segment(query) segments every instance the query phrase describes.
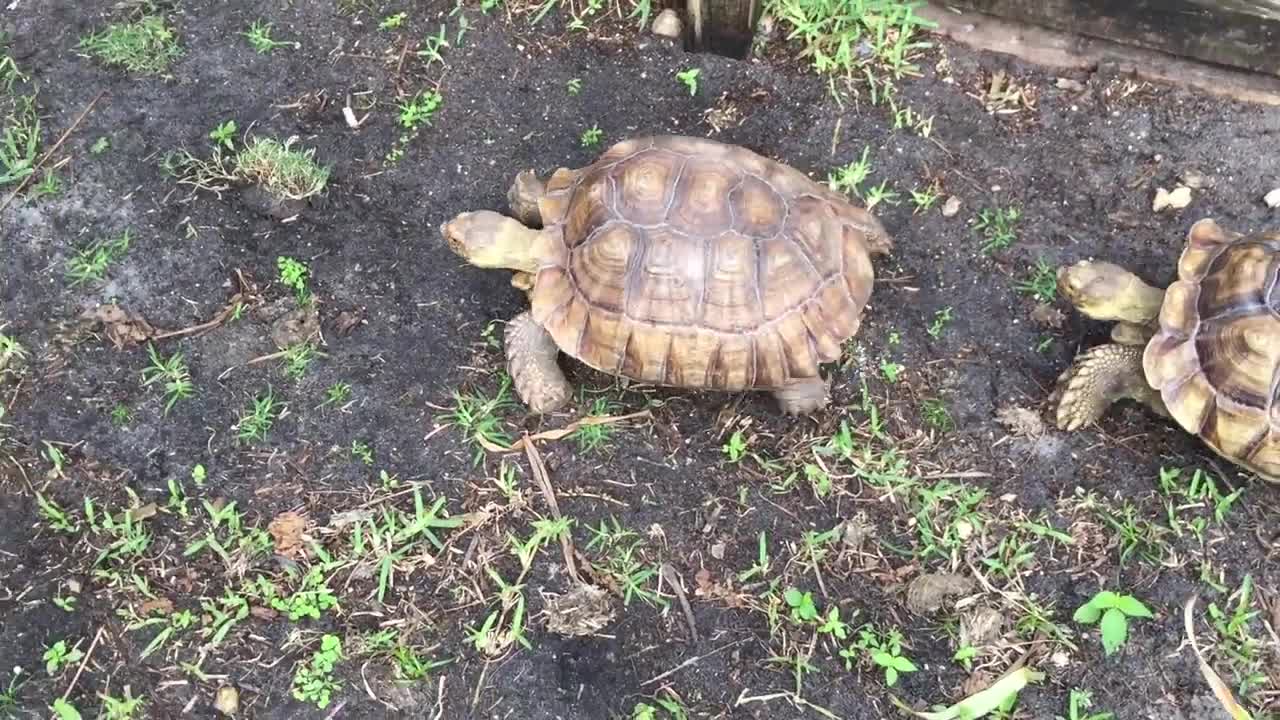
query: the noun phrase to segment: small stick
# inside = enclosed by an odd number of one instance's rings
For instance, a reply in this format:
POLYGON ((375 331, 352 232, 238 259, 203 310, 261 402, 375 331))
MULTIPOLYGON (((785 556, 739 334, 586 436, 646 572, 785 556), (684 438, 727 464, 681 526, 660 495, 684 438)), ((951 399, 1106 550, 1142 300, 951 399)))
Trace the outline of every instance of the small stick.
POLYGON ((661 577, 665 579, 671 586, 680 604, 687 623, 694 643, 700 642, 693 613, 686 596, 680 576, 673 566, 668 562, 663 562, 660 568, 661 577))
MULTIPOLYGON (((549 506, 553 515, 558 521, 562 517, 542 458, 534 443, 526 442, 524 448, 532 468, 533 475, 549 506)), ((568 533, 560 533, 560 540, 564 556, 567 571, 574 581, 582 583, 575 563, 572 541, 568 533)), ((529 438, 526 432, 525 439, 529 438)))
POLYGON ((102 635, 103 629, 99 627, 89 648, 86 654, 70 684, 61 696, 65 701, 76 685, 84 669, 90 660, 95 649, 102 635))
POLYGON ((107 92, 103 90, 93 99, 61 136, 58 140, 33 167, 31 172, 8 196, 3 203, 0 203, 0 211, 1 213, 26 186, 42 167, 58 150, 69 136, 79 125, 100 99, 107 92))
POLYGON ((652 678, 641 683, 642 686, 651 684, 659 681, 685 668, 702 660, 713 656, 729 648, 743 643, 746 640, 739 640, 725 645, 705 654, 689 658, 675 667, 668 670, 652 678))

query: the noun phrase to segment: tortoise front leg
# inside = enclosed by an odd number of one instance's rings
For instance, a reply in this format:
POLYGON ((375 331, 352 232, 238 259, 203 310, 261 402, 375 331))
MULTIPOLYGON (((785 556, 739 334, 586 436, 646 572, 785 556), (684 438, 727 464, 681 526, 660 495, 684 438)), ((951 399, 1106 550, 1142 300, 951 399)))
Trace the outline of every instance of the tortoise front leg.
POLYGON ((530 312, 526 311, 513 318, 508 322, 504 335, 504 342, 507 359, 507 368, 517 394, 527 407, 535 413, 542 414, 553 412, 561 408, 570 400, 572 392, 571 387, 557 363, 559 348, 546 330, 534 320, 530 312))
POLYGON ((796 381, 777 390, 772 393, 784 414, 789 415, 808 415, 827 406, 830 397, 831 379, 823 380, 820 376, 796 381))
POLYGON ((543 223, 538 201, 546 194, 545 185, 532 170, 524 170, 517 174, 507 194, 512 212, 522 223, 532 228, 540 228, 543 223))
POLYGON ((1055 393, 1058 397, 1055 411, 1055 423, 1060 430, 1074 430, 1099 419, 1115 401, 1126 398, 1135 400, 1146 405, 1160 416, 1169 417, 1169 413, 1157 391, 1146 382, 1142 359, 1143 346, 1112 343, 1094 347, 1080 354, 1069 368, 1059 376, 1055 393))

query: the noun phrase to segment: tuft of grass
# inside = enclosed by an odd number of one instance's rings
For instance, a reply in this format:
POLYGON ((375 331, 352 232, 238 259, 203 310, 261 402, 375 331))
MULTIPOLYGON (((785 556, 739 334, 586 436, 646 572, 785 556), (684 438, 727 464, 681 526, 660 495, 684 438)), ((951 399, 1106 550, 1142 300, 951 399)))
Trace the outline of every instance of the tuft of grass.
POLYGON ((1016 287, 1019 291, 1032 296, 1037 300, 1046 303, 1052 302, 1056 297, 1056 291, 1057 283, 1056 270, 1042 259, 1038 259, 1036 264, 1027 278, 1019 282, 1016 287))
POLYGON ((147 386, 163 380, 165 394, 167 399, 164 410, 166 416, 177 401, 191 396, 193 389, 187 366, 181 353, 175 353, 167 358, 161 358, 153 344, 148 344, 148 351, 151 364, 142 371, 143 385, 147 386))
POLYGON ((873 73, 885 74, 895 78, 918 74, 918 68, 912 61, 917 51, 927 48, 932 44, 917 40, 919 29, 934 27, 934 23, 914 13, 924 3, 905 0, 766 0, 763 12, 771 15, 790 28, 786 40, 799 40, 802 46, 801 57, 810 59, 815 71, 823 75, 859 77, 873 73))
POLYGON ((253 22, 248 31, 243 31, 239 34, 245 37, 252 47, 260 54, 269 54, 278 47, 285 47, 292 46, 296 49, 300 48, 301 44, 297 42, 275 40, 271 36, 272 24, 258 20, 253 22))
POLYGON ((242 413, 235 427, 238 439, 242 442, 265 441, 268 433, 279 415, 278 401, 269 387, 266 393, 255 397, 251 406, 246 412, 242 413))
POLYGON ((4 119, 3 128, 0 132, 0 186, 20 183, 34 173, 40 144, 40 124, 33 96, 21 96, 16 98, 14 108, 4 119))
POLYGON ((1017 240, 1016 225, 1021 217, 1021 211, 1017 208, 1012 206, 1007 208, 984 208, 972 222, 973 228, 979 232, 984 240, 981 250, 984 254, 1009 247, 1017 240))
POLYGON ((113 238, 97 240, 83 248, 68 260, 65 276, 73 287, 86 283, 102 281, 110 266, 124 256, 132 242, 130 232, 127 228, 119 235, 113 238))
POLYGON ((700 68, 691 68, 677 73, 676 78, 689 89, 690 95, 696 95, 698 87, 698 79, 700 72, 700 68))
POLYGON ((315 149, 296 150, 291 147, 296 138, 292 138, 282 143, 276 139, 257 137, 234 156, 235 173, 241 178, 258 183, 265 190, 278 199, 302 200, 320 193, 326 187, 331 168, 318 165, 314 159, 315 149))
POLYGON ((593 126, 583 131, 580 139, 582 147, 591 147, 598 146, 603 138, 603 131, 599 128, 597 124, 593 124, 593 126))
POLYGON ((182 51, 178 44, 176 32, 166 24, 163 18, 156 16, 147 16, 133 22, 111 24, 100 32, 91 34, 81 39, 78 47, 108 65, 122 67, 130 72, 151 75, 164 73, 172 62, 181 56, 182 51))

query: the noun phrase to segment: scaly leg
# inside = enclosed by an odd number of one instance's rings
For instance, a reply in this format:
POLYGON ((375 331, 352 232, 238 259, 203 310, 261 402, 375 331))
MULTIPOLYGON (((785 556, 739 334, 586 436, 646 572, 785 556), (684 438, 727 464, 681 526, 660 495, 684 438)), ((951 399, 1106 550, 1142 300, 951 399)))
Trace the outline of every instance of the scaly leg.
POLYGON ((787 415, 807 415, 825 407, 829 402, 830 395, 831 379, 824 380, 819 376, 811 379, 798 380, 772 393, 779 404, 783 413, 787 415))
POLYGON ((571 399, 572 389, 557 362, 559 349, 547 331, 534 320, 530 312, 526 311, 511 319, 508 323, 504 334, 507 368, 517 394, 527 407, 535 413, 542 414, 553 412, 564 406, 571 399))
POLYGON ((1074 430, 1098 420, 1115 401, 1127 398, 1143 403, 1158 414, 1168 418, 1169 414, 1158 392, 1150 387, 1146 381, 1142 365, 1143 347, 1139 345, 1128 345, 1111 343, 1094 347, 1078 355, 1072 365, 1059 376, 1055 393, 1058 397, 1055 412, 1055 423, 1060 430, 1074 430))
POLYGON ((533 170, 525 170, 518 173, 508 191, 507 197, 513 214, 524 224, 532 228, 540 228, 543 223, 538 201, 546 192, 544 183, 538 179, 533 170))

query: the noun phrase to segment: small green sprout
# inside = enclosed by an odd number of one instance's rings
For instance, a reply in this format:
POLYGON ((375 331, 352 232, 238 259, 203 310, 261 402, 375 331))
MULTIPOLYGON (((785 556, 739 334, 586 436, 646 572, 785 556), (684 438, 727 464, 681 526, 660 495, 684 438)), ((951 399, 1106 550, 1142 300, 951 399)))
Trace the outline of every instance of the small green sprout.
POLYGON ((677 73, 676 78, 688 88, 691 96, 696 95, 698 87, 698 80, 700 73, 700 68, 691 68, 677 73))
POLYGON ((1127 640, 1129 618, 1152 618, 1153 616, 1146 606, 1131 596, 1103 590, 1098 593, 1086 603, 1076 610, 1073 616, 1074 621, 1088 625, 1098 623, 1105 654, 1109 656, 1121 647, 1127 640))

